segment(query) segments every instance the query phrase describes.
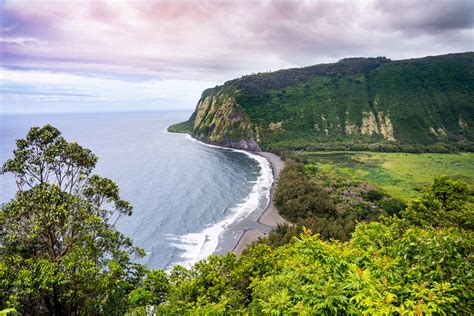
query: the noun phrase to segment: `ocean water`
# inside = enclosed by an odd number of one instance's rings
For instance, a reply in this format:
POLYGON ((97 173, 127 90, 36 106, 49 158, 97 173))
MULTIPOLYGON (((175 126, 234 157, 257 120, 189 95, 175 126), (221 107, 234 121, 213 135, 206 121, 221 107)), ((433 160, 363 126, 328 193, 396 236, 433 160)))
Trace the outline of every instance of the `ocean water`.
MULTIPOLYGON (((129 200, 134 207, 133 215, 119 220, 116 228, 133 239, 136 245, 144 248, 147 254, 141 262, 152 268, 170 269, 173 265, 180 264, 187 266, 214 253, 223 253, 231 250, 245 229, 260 227, 256 220, 267 206, 272 179, 272 173, 268 161, 262 157, 245 152, 206 145, 199 142, 184 134, 166 133, 168 125, 188 119, 190 112, 146 112, 136 113, 17 115, 0 115, 0 160, 2 164, 10 157, 15 146, 15 139, 23 138, 31 126, 42 126, 48 123, 60 129, 67 141, 75 141, 93 151, 100 158, 94 173, 113 179, 119 186, 122 198, 129 200)), ((11 175, 0 175, 0 202, 6 202, 13 198, 17 189, 11 175)))

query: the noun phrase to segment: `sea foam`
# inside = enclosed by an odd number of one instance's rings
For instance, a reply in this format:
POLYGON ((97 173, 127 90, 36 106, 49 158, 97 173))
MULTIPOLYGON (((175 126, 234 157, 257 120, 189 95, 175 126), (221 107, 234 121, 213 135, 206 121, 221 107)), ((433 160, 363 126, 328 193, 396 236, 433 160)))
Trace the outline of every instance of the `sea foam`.
POLYGON ((183 251, 181 256, 182 260, 176 263, 189 268, 195 263, 207 257, 216 251, 220 235, 227 229, 229 225, 244 218, 253 212, 259 210, 264 210, 269 205, 271 186, 273 182, 273 173, 269 162, 265 157, 242 150, 221 147, 204 143, 194 139, 190 135, 186 135, 190 140, 198 142, 202 145, 242 153, 257 161, 260 167, 260 173, 252 188, 250 194, 238 204, 230 209, 228 216, 216 223, 205 228, 201 231, 196 233, 189 233, 181 236, 167 235, 167 237, 173 246, 183 251), (259 205, 261 196, 265 196, 266 205, 259 205))

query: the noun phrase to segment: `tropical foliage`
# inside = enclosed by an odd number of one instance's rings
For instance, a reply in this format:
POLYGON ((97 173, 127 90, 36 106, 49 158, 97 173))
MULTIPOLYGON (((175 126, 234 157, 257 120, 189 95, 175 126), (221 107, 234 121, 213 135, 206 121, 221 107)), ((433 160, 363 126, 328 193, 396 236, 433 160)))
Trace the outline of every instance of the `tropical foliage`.
POLYGON ((56 128, 47 125, 42 128, 32 128, 24 139, 18 140, 14 156, 3 165, 2 172, 14 174, 19 190, 14 199, 2 206, 0 217, 0 307, 15 307, 21 314, 111 314, 122 313, 129 307, 123 299, 139 282, 144 268, 131 260, 130 256, 141 256, 142 250, 134 248, 130 240, 114 229, 113 223, 122 215, 130 215, 132 208, 127 201, 120 199, 118 186, 110 180, 91 173, 97 161, 97 157, 76 143, 68 143, 56 128))
POLYGON ((474 53, 464 53, 395 61, 383 57, 371 58, 350 58, 334 63, 255 74, 228 81, 222 85, 204 91, 195 111, 186 124, 174 125, 172 129, 189 132, 209 141, 231 140, 237 142, 253 137, 263 149, 270 151, 293 150, 317 151, 324 150, 365 150, 385 152, 439 152, 472 151, 474 147, 474 71, 474 53), (225 111, 219 108, 228 103, 233 103, 234 112, 225 111), (234 117, 246 117, 240 121, 234 117), (226 102, 222 102, 224 94, 226 102))
POLYGON ((113 222, 121 215, 130 215, 131 206, 120 198, 117 186, 110 180, 92 174, 97 158, 88 150, 74 143, 67 143, 56 128, 48 126, 31 129, 25 139, 19 140, 13 157, 4 164, 1 171, 15 174, 19 188, 16 198, 2 206, 0 216, 0 313, 69 315, 86 314, 171 315, 270 314, 277 315, 298 314, 307 315, 368 314, 391 315, 474 314, 473 267, 474 233, 473 228, 474 212, 468 201, 469 191, 463 182, 446 177, 437 178, 425 192, 389 217, 386 206, 398 204, 377 188, 331 178, 313 167, 292 161, 281 175, 277 201, 288 218, 318 223, 308 228, 303 225, 281 226, 267 238, 249 246, 240 257, 232 253, 211 256, 188 269, 177 265, 171 271, 149 270, 133 262, 132 256, 139 256, 143 251, 134 247, 131 241, 114 229, 113 222), (347 218, 356 218, 354 226, 339 236, 335 233, 327 234, 317 227, 339 221, 344 224, 347 218))
POLYGON ((288 220, 296 224, 292 226, 284 225, 270 234, 267 240, 274 240, 279 245, 283 239, 289 239, 282 236, 298 236, 304 227, 320 235, 324 240, 335 239, 343 241, 348 240, 358 222, 367 222, 378 220, 381 215, 396 214, 405 207, 403 202, 388 196, 382 191, 363 182, 357 182, 322 172, 310 164, 298 163, 287 159, 285 167, 279 177, 275 193, 275 203, 278 207, 280 214, 288 220))
POLYGON ((464 185, 442 177, 422 196, 407 207, 401 217, 382 218, 380 222, 358 224, 350 240, 343 243, 334 240, 327 242, 305 230, 290 243, 273 249, 264 243, 253 244, 240 258, 231 253, 224 256, 212 256, 188 270, 179 266, 174 268, 170 276, 170 285, 165 302, 155 307, 158 314, 273 314, 277 315, 296 314, 310 315, 315 314, 331 315, 340 314, 414 315, 431 314, 470 314, 474 312, 472 287, 473 277, 472 273, 474 237, 473 231, 462 220, 434 222, 430 225, 424 225, 419 221, 435 212, 443 212, 451 218, 459 219, 468 214, 472 219, 473 209, 466 209, 464 185), (418 205, 425 205, 424 214, 419 218, 418 205), (429 208, 434 202, 436 209, 429 208))

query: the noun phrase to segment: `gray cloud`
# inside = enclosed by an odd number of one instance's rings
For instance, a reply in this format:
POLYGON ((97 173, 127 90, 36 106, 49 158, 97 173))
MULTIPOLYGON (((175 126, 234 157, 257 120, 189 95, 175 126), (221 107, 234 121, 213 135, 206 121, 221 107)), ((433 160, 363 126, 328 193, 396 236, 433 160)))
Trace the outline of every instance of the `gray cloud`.
POLYGON ((393 59, 400 59, 474 50, 473 35, 473 5, 470 1, 452 0, 385 0, 335 1, 223 0, 147 0, 119 1, 107 0, 57 1, 0 0, 0 73, 4 89, 0 89, 2 104, 8 104, 4 111, 23 112, 82 110, 94 108, 111 109, 193 108, 203 89, 244 74, 335 61, 344 57, 359 56, 386 56, 393 59))
POLYGON ((200 80, 224 80, 250 72, 334 61, 342 57, 383 55, 396 59, 473 50, 474 2, 461 0, 442 1, 438 0, 308 1, 285 1, 149 1, 105 2, 100 1, 70 2, 37 2, 26 5, 21 2, 6 2, 2 15, 2 35, 7 44, 2 44, 2 64, 6 67, 23 67, 70 71, 75 70, 138 74, 171 78, 192 78, 200 80), (34 40, 10 44, 12 38, 25 38, 34 40))
POLYGON ((374 7, 382 12, 386 20, 387 26, 395 30, 402 30, 415 33, 425 33, 448 32, 463 29, 468 29, 474 27, 474 2, 469 0, 452 0, 448 1, 436 0, 418 0, 414 1, 406 0, 400 0, 396 1, 392 0, 386 1, 378 0, 374 7))

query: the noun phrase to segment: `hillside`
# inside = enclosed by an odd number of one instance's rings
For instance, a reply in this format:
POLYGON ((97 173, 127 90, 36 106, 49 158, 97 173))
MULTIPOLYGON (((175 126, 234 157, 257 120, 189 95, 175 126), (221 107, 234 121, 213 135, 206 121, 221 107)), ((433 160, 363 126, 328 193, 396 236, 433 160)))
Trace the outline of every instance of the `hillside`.
POLYGON ((371 58, 347 58, 334 63, 255 74, 232 80, 203 92, 194 112, 188 121, 171 126, 170 131, 189 132, 195 137, 204 141, 224 146, 254 150, 264 149, 269 150, 295 149, 312 150, 330 149, 341 150, 422 151, 473 150, 474 143, 474 52, 464 53, 395 61, 383 57, 371 58))

